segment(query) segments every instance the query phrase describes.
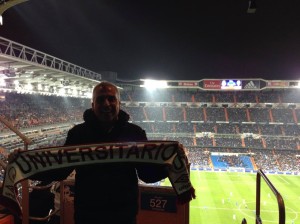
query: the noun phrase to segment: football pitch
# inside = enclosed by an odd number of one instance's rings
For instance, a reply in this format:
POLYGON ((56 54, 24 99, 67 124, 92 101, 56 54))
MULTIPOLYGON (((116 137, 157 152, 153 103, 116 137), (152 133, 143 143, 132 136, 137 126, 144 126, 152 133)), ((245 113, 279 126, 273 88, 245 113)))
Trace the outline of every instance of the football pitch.
MULTIPOLYGON (((241 223, 244 217, 248 223, 255 223, 256 195, 256 174, 232 172, 215 172, 191 171, 191 181, 196 190, 196 194, 197 198, 190 203, 190 224, 218 224, 241 223)), ((274 175, 267 174, 267 176, 284 199, 286 215, 286 224, 300 224, 300 176, 274 175)), ((261 181, 261 219, 264 224, 278 223, 279 217, 278 206, 276 197, 266 184, 262 178, 261 181)), ((168 180, 162 185, 169 185, 168 180)))

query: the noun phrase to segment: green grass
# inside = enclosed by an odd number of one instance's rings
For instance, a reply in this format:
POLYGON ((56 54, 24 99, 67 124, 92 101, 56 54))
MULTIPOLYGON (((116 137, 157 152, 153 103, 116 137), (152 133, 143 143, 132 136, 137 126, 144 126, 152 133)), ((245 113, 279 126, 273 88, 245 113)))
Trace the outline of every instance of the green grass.
MULTIPOLYGON (((255 223, 256 178, 256 174, 240 173, 191 171, 191 181, 196 190, 197 198, 190 203, 190 224, 218 224, 241 223, 243 218, 246 218, 247 223, 255 223)), ((267 176, 284 199, 286 211, 286 224, 300 224, 300 176, 272 175, 267 176)), ((264 224, 278 223, 279 217, 278 207, 276 198, 262 178, 261 187, 261 217, 264 224)), ((163 185, 169 185, 168 180, 163 185)))

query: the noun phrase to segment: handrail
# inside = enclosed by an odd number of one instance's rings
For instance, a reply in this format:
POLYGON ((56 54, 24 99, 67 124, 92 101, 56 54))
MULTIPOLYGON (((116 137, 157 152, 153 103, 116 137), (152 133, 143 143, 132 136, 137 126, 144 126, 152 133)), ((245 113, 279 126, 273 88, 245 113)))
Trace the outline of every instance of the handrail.
POLYGON ((7 127, 13 132, 17 135, 23 140, 24 144, 28 145, 31 144, 32 140, 27 137, 23 134, 8 121, 4 118, 5 117, 0 116, 0 122, 4 124, 7 127))
POLYGON ((285 224, 285 208, 284 201, 281 195, 273 185, 269 179, 267 177, 262 170, 263 169, 259 169, 257 172, 256 185, 256 224, 262 224, 262 221, 260 217, 260 202, 261 196, 260 198, 261 188, 261 177, 262 177, 272 191, 275 196, 276 196, 278 204, 279 214, 279 224, 285 224))
POLYGON ((59 181, 54 181, 50 183, 49 184, 41 186, 40 184, 40 186, 34 185, 35 186, 30 186, 31 189, 36 190, 45 190, 52 187, 52 186, 58 182, 59 181))
MULTIPOLYGON (((28 180, 25 180, 21 182, 22 188, 22 202, 21 200, 22 208, 22 224, 29 224, 29 203, 28 205, 29 197, 29 185, 28 180)), ((5 117, 0 116, 0 122, 2 123, 17 135, 21 138, 24 143, 24 150, 28 150, 28 145, 32 143, 32 140, 27 137, 23 134, 8 121, 4 118, 5 117)))

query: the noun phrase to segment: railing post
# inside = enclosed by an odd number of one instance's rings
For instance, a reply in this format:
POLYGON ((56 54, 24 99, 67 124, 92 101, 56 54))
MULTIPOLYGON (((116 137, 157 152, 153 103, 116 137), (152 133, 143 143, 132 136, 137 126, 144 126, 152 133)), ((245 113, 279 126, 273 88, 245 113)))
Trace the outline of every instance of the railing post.
MULTIPOLYGON (((22 188, 22 224, 29 224, 29 182, 27 179, 21 182, 22 188)), ((28 145, 25 141, 24 144, 24 150, 28 150, 28 145)))
POLYGON ((261 194, 260 196, 261 184, 261 179, 258 171, 256 179, 256 216, 255 214, 256 220, 256 224, 261 224, 262 222, 260 216, 260 203, 261 199, 260 201, 261 194))
MULTIPOLYGON (((22 188, 22 224, 29 224, 29 185, 28 180, 25 180, 21 182, 22 188)), ((21 138, 24 143, 24 150, 28 150, 28 146, 31 142, 31 140, 29 139, 24 135, 9 122, 7 120, 0 116, 0 122, 1 122, 17 135, 21 138)))
POLYGON ((284 201, 281 195, 273 185, 261 169, 260 168, 257 172, 256 194, 256 224, 261 224, 262 222, 260 216, 260 199, 261 181, 261 177, 262 177, 272 191, 275 196, 276 196, 278 204, 279 214, 279 224, 285 224, 285 208, 284 201))

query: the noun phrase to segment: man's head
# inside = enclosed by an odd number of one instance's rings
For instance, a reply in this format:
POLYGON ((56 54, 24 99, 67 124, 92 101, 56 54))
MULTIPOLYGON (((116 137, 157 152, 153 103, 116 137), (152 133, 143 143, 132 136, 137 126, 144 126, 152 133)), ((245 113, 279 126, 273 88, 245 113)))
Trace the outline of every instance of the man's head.
POLYGON ((94 112, 99 121, 107 123, 111 123, 115 122, 118 118, 118 116, 120 109, 120 94, 118 88, 113 84, 109 82, 101 82, 95 86, 93 90, 92 103, 92 109, 94 112))

